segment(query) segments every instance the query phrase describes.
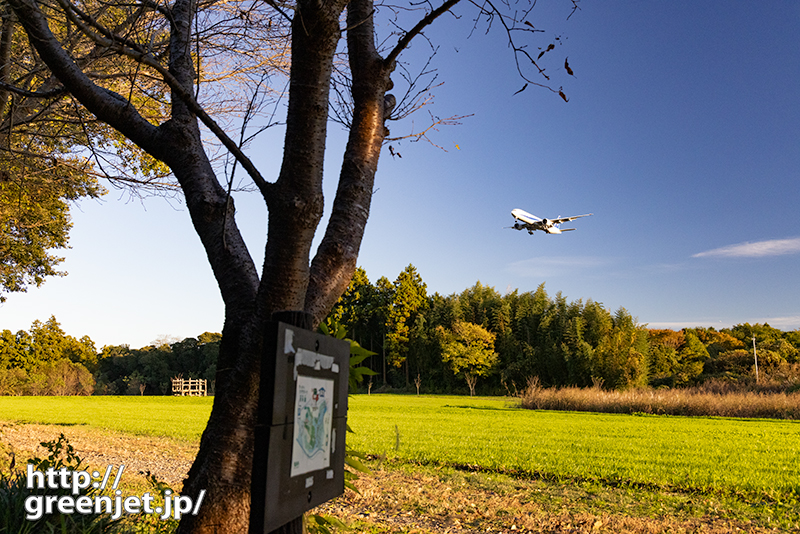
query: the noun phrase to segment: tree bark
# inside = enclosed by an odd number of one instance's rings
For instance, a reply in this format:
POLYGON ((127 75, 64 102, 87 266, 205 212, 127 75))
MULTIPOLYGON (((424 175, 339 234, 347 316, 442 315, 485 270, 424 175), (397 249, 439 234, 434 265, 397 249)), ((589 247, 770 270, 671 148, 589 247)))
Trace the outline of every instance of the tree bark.
MULTIPOLYGON (((157 126, 143 117, 127 98, 95 84, 50 31, 47 17, 56 12, 55 8, 45 16, 34 0, 7 0, 36 51, 65 89, 98 119, 106 123, 172 169, 184 193, 191 220, 205 250, 226 308, 216 376, 216 394, 209 422, 203 434, 198 454, 181 492, 196 499, 202 489, 207 491, 198 516, 183 515, 179 533, 247 532, 249 523, 250 489, 256 415, 264 335, 271 313, 280 310, 303 310, 311 314, 315 327, 327 314, 352 278, 369 211, 381 146, 388 132, 384 125, 394 106, 394 97, 388 94, 397 46, 388 61, 379 56, 374 43, 374 0, 298 0, 292 21, 292 57, 283 162, 277 180, 271 185, 250 171, 266 202, 269 218, 264 264, 260 277, 235 221, 233 203, 217 178, 202 142, 199 120, 209 126, 208 117, 192 98, 196 74, 193 67, 193 23, 197 8, 197 0, 178 0, 156 8, 169 22, 168 71, 158 70, 171 90, 170 119, 157 126), (323 213, 322 181, 333 61, 342 32, 346 30, 354 106, 353 117, 329 224, 315 257, 310 261, 311 243, 323 213), (340 16, 347 6, 347 30, 340 29, 340 16)), ((430 14, 401 41, 402 47, 435 17, 430 14)), ((286 533, 302 530, 302 524, 295 520, 281 530, 286 533)), ((111 51, 120 43, 104 34, 111 51)))
MULTIPOLYGON (((0 25, 0 82, 5 84, 10 82, 11 63, 10 63, 13 33, 14 33, 14 18, 13 14, 8 6, 4 5, 0 10, 2 18, 0 25)), ((0 121, 5 118, 8 101, 9 92, 4 88, 0 88, 0 121)))
MULTIPOLYGON (((209 506, 205 505, 197 516, 183 516, 178 533, 246 532, 249 524, 251 474, 262 346, 267 321, 273 312, 280 310, 303 310, 308 285, 310 248, 323 208, 322 185, 329 89, 334 56, 339 36, 339 15, 344 4, 321 7, 313 2, 300 2, 293 21, 289 104, 282 167, 277 181, 264 197, 269 210, 269 228, 263 270, 257 293, 249 306, 235 306, 226 300, 226 321, 220 353, 220 361, 235 360, 233 367, 219 367, 217 380, 218 392, 208 426, 202 438, 199 452, 184 486, 184 493, 193 497, 206 488, 206 498, 219 502, 209 506), (241 317, 228 319, 228 312, 241 317)), ((302 518, 297 519, 278 530, 285 534, 302 531, 302 518)), ((328 311, 319 309, 314 316, 315 326, 328 311)))
POLYGON ((316 316, 324 316, 345 290, 355 270, 357 257, 369 214, 376 172, 382 144, 388 132, 384 125, 393 107, 394 97, 385 95, 392 86, 390 75, 394 68, 394 63, 386 63, 376 50, 374 39, 374 4, 372 0, 353 0, 347 6, 347 46, 352 79, 352 92, 354 103, 353 121, 351 125, 332 213, 323 239, 311 266, 310 283, 305 302, 305 309, 316 316))

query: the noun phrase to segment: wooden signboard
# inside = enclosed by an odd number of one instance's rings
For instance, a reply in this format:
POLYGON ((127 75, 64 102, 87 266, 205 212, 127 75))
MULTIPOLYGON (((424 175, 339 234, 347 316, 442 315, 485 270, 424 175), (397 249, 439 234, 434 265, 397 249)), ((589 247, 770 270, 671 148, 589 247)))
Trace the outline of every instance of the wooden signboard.
POLYGON ((251 497, 250 534, 270 532, 299 517, 306 511, 343 493, 346 424, 350 343, 277 321, 271 324, 266 340, 262 369, 258 422, 255 434, 254 464, 251 497))

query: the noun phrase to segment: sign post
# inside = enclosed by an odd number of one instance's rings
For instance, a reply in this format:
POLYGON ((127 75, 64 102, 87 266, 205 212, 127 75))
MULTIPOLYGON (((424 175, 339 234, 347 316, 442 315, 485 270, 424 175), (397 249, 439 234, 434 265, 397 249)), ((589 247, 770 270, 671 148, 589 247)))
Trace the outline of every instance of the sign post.
POLYGON ((301 312, 280 312, 274 315, 266 336, 262 364, 258 417, 255 432, 255 443, 251 493, 250 534, 263 534, 279 529, 283 532, 297 531, 297 521, 302 530, 301 518, 304 512, 343 493, 346 424, 350 343, 323 335, 301 327, 310 325, 310 316, 301 312))

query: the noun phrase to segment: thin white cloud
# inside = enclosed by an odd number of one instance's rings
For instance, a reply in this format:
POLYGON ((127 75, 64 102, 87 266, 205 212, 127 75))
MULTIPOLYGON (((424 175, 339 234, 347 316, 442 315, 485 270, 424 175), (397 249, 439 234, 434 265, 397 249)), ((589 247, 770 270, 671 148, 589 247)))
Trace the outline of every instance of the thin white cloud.
POLYGON ((696 321, 655 321, 643 323, 641 324, 646 324, 648 328, 657 329, 665 329, 680 330, 684 328, 712 327, 719 328, 731 327, 735 324, 725 324, 721 321, 715 320, 698 320, 696 321))
POLYGON ((761 257, 785 255, 791 254, 800 253, 800 237, 795 238, 767 240, 752 243, 748 242, 718 248, 695 254, 691 257, 761 257))
POLYGON ((800 316, 786 316, 788 317, 783 317, 761 318, 754 321, 751 324, 755 323, 768 324, 774 328, 785 331, 797 330, 800 329, 800 316))
POLYGON ((750 323, 751 324, 768 324, 772 327, 784 331, 791 331, 800 329, 800 315, 798 316, 774 317, 738 318, 740 319, 727 318, 723 319, 708 319, 680 321, 654 321, 646 323, 649 328, 655 328, 679 330, 685 328, 703 327, 730 328, 738 324, 750 323))

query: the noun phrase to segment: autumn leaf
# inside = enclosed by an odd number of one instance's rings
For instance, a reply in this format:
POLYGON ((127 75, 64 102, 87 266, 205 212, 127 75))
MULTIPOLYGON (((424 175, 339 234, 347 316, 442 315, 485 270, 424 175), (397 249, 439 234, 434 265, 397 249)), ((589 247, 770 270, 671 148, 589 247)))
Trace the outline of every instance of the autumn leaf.
POLYGON ((515 95, 523 91, 527 88, 528 84, 529 83, 525 83, 521 89, 514 93, 514 95, 515 95))
POLYGON ((565 58, 565 65, 564 63, 565 68, 569 75, 575 76, 574 75, 574 73, 568 63, 568 58, 569 57, 565 58))
POLYGON ((533 24, 528 21, 524 21, 524 24, 530 27, 535 29, 533 25, 533 24))
POLYGON ((567 97, 563 92, 561 89, 558 92, 559 96, 566 102, 568 102, 568 98, 567 97))
POLYGON ((540 59, 545 53, 550 51, 554 49, 555 47, 556 46, 552 43, 550 44, 549 44, 547 48, 540 53, 537 58, 538 59, 540 59))

